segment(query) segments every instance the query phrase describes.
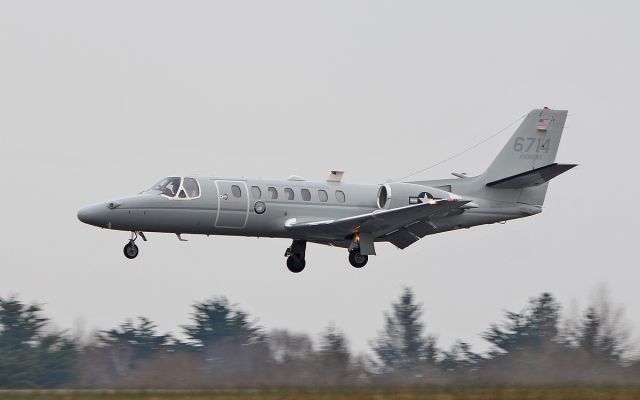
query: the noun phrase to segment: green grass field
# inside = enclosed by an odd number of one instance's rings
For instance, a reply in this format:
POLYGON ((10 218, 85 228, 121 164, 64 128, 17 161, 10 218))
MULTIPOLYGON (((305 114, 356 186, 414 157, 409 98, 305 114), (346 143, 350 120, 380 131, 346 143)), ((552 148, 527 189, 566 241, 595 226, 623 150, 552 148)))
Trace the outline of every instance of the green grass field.
POLYGON ((110 400, 259 400, 370 400, 485 400, 536 400, 540 399, 561 400, 632 400, 640 399, 640 387, 567 386, 553 387, 434 387, 414 389, 357 389, 347 390, 329 389, 307 390, 239 390, 203 391, 0 391, 0 400, 110 400))

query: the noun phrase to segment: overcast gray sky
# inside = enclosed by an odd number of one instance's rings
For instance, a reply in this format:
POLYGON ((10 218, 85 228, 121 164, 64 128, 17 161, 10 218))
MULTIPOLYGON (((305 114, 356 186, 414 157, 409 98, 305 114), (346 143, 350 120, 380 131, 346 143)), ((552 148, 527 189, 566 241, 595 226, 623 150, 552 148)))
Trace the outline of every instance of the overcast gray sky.
MULTIPOLYGON (((405 285, 411 286, 425 306, 428 329, 446 346, 459 337, 483 348, 479 333, 502 318, 504 309, 519 310, 531 296, 550 290, 566 305, 576 300, 583 307, 596 285, 606 284, 638 333, 640 329, 640 270, 637 258, 640 189, 635 181, 638 173, 640 66, 640 8, 637 2, 567 1, 443 1, 151 1, 0 1, 0 168, 3 173, 0 296, 19 294, 23 300, 42 302, 58 327, 68 328, 82 317, 87 329, 114 327, 126 317, 148 316, 164 331, 178 332, 194 301, 225 294, 269 328, 281 327, 316 334, 331 322, 344 329, 356 349, 364 350, 384 321, 382 313, 405 285), (403 251, 386 244, 362 271, 349 267, 345 250, 311 245, 307 252, 307 270, 294 276, 284 267, 286 240, 195 236, 183 244, 170 235, 150 234, 137 260, 129 261, 121 253, 129 233, 97 229, 80 223, 75 216, 79 207, 115 196, 136 193, 168 174, 188 174, 284 177, 293 174, 323 180, 331 169, 345 169, 348 182, 381 183, 437 162, 489 136, 525 112, 546 105, 571 111, 557 160, 581 165, 552 182, 543 214, 528 219, 428 237, 403 251)), ((510 136, 513 128, 481 147, 415 178, 447 177, 451 171, 481 173, 510 136)))

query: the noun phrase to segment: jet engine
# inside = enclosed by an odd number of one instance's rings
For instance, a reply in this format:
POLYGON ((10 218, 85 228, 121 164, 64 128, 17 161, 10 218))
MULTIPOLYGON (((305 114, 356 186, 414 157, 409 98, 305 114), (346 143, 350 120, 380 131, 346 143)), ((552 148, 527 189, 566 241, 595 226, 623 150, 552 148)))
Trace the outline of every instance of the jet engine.
POLYGON ((459 198, 459 196, 443 190, 432 187, 408 183, 388 183, 380 186, 377 196, 377 204, 380 209, 391 209, 415 204, 426 203, 432 200, 459 198))

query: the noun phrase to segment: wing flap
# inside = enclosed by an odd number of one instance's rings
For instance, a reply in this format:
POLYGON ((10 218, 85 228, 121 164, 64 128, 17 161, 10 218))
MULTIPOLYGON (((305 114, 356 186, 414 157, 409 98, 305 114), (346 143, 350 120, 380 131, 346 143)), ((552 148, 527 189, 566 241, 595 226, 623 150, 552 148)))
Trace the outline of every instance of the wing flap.
POLYGON ((292 233, 296 233, 303 237, 318 239, 324 239, 339 240, 358 232, 364 232, 369 233, 376 238, 417 222, 422 221, 436 216, 443 215, 452 210, 461 208, 470 201, 450 200, 438 200, 430 203, 423 203, 387 210, 377 210, 368 214, 333 220, 303 219, 293 218, 286 221, 285 228, 292 233))
POLYGON ((400 249, 405 249, 422 238, 418 236, 413 233, 413 232, 406 228, 402 228, 397 231, 386 237, 387 240, 400 249))

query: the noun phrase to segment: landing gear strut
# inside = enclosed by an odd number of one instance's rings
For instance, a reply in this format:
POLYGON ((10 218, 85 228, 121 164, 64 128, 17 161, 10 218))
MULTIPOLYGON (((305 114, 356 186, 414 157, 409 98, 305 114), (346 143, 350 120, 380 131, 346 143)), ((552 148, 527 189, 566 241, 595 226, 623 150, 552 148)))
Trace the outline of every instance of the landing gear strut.
POLYGON ((135 244, 135 240, 136 240, 138 236, 136 232, 131 232, 131 238, 128 243, 124 246, 123 252, 126 258, 131 259, 132 259, 136 258, 139 252, 138 246, 135 244))
POLYGON ((362 255, 360 251, 360 248, 354 248, 349 251, 349 261, 352 266, 356 268, 361 268, 365 266, 367 264, 368 260, 368 255, 362 255))
POLYGON ((302 271, 305 267, 306 263, 305 258, 306 245, 306 241, 302 240, 293 240, 292 245, 287 249, 285 253, 285 257, 287 257, 286 265, 289 270, 294 273, 298 273, 302 271))

